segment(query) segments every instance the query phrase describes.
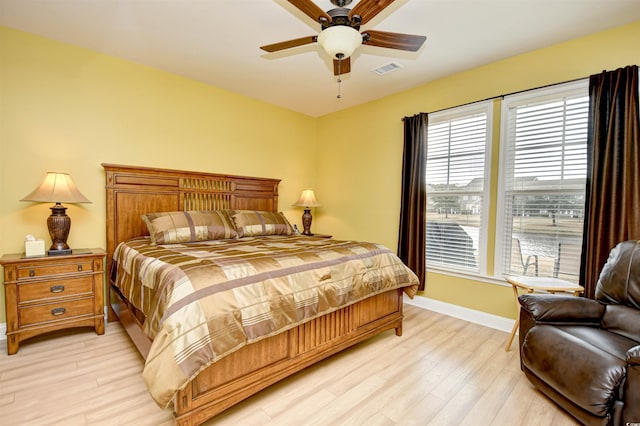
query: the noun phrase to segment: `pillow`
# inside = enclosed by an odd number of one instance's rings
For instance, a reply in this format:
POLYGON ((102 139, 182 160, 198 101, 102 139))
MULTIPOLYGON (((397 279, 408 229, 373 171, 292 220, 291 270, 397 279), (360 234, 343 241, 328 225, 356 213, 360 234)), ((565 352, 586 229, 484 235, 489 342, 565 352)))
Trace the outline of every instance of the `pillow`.
POLYGON ((237 232, 239 237, 274 235, 291 235, 293 231, 292 227, 282 212, 257 211, 245 210, 236 210, 232 215, 234 220, 237 232))
POLYGON ((213 211, 181 211, 150 213, 142 215, 142 219, 146 223, 151 239, 151 244, 171 244, 212 240, 237 238, 238 236, 228 211, 221 210, 213 211))

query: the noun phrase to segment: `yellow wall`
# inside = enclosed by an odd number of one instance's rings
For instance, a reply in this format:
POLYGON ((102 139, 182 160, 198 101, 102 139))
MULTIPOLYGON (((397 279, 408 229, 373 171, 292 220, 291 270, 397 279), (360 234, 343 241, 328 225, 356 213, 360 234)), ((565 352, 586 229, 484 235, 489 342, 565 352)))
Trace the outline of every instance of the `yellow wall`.
MULTIPOLYGON (((319 118, 317 176, 318 190, 322 194, 322 214, 318 219, 319 226, 341 237, 376 240, 394 249, 397 245, 403 136, 401 117, 438 110, 517 91, 584 77, 623 66, 640 63, 640 21, 633 24, 517 56, 444 78, 407 91, 343 111, 319 118)), ((515 318, 515 308, 510 288, 477 280, 460 278, 428 272, 426 296, 446 302, 505 317, 515 318)), ((491 201, 492 205, 489 229, 490 240, 495 233, 495 205, 497 198, 497 175, 499 144, 499 102, 495 101, 495 121, 493 151, 491 201)), ((489 273, 493 271, 492 256, 487 264, 489 273)), ((493 250, 494 241, 489 241, 490 249, 493 250)))
MULTIPOLYGON (((103 162, 281 178, 279 205, 291 221, 300 224, 302 211, 291 207, 303 188, 315 186, 316 119, 244 97, 207 85, 126 61, 10 29, 0 28, 0 253, 24 252, 23 239, 28 232, 46 240, 47 248, 50 243, 46 225, 50 205, 18 201, 35 188, 48 171, 58 170, 70 172, 81 192, 94 203, 67 206, 72 225, 68 242, 71 247, 105 247, 105 200, 103 162)), ((5 322, 4 301, 0 299, 0 322, 5 322)))
MULTIPOLYGON (((432 111, 506 93, 577 78, 640 61, 640 21, 627 26, 522 55, 445 78, 396 95, 316 119, 252 100, 220 89, 126 61, 10 29, 0 27, 0 233, 0 253, 22 252, 24 236, 30 232, 49 241, 45 223, 49 206, 17 201, 37 186, 47 170, 67 170, 93 204, 68 206, 73 223, 69 242, 72 247, 105 246, 104 176, 100 163, 107 162, 282 178, 279 205, 292 222, 300 223, 300 211, 290 207, 304 187, 314 187, 323 205, 315 211, 313 230, 340 237, 374 240, 396 249, 399 210, 402 143, 402 117, 424 111, 432 111)), ((506 287, 430 273, 426 296, 502 316, 513 317, 515 310, 506 287)), ((4 303, 0 301, 0 322, 5 322, 4 303)), ((492 202, 497 197, 494 185, 492 202)))

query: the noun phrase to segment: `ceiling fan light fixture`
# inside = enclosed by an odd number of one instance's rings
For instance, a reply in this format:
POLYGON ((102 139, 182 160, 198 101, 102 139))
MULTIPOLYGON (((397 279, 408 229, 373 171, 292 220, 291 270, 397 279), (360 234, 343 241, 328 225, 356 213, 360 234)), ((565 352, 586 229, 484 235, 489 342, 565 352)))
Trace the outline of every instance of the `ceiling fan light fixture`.
POLYGON ((317 42, 332 59, 345 59, 351 56, 357 47, 362 44, 362 37, 360 33, 352 27, 341 25, 335 25, 325 29, 318 35, 317 42))

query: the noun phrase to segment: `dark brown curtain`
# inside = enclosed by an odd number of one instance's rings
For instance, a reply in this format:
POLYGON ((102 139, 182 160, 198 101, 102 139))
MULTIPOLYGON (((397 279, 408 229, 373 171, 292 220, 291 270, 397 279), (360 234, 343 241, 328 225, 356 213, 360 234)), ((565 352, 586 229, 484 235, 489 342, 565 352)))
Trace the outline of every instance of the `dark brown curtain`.
POLYGON ((425 112, 413 116, 404 118, 404 142, 402 180, 401 206, 398 249, 398 254, 400 258, 410 269, 414 271, 420 280, 420 291, 425 289, 425 257, 426 235, 426 157, 428 126, 428 116, 425 112))
POLYGON ((594 298, 597 279, 611 249, 619 242, 631 239, 640 239, 640 155, 638 93, 638 66, 630 66, 613 71, 590 76, 589 89, 590 102, 587 165, 587 177, 583 248, 580 281, 585 284, 585 297, 594 298))

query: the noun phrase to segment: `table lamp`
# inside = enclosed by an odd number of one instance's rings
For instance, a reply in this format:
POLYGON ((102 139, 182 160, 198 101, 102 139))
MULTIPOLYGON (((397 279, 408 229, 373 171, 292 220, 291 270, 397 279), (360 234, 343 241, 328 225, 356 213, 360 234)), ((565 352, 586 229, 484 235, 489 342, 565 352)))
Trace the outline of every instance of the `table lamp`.
POLYGON ((312 236, 313 235, 310 231, 312 220, 312 216, 310 210, 311 207, 319 207, 320 205, 315 196, 313 190, 309 189, 305 189, 302 193, 299 199, 293 206, 304 207, 304 212, 302 218, 303 230, 302 235, 312 236))
POLYGON ((67 239, 69 234, 71 223, 70 217, 66 215, 66 207, 61 204, 62 202, 69 203, 91 203, 77 188, 68 173, 58 172, 48 172, 41 184, 32 192, 20 200, 23 201, 46 202, 53 202, 56 204, 51 208, 51 214, 48 218, 47 223, 49 233, 52 240, 52 247, 47 251, 48 255, 64 255, 71 254, 72 251, 67 244, 67 239))

